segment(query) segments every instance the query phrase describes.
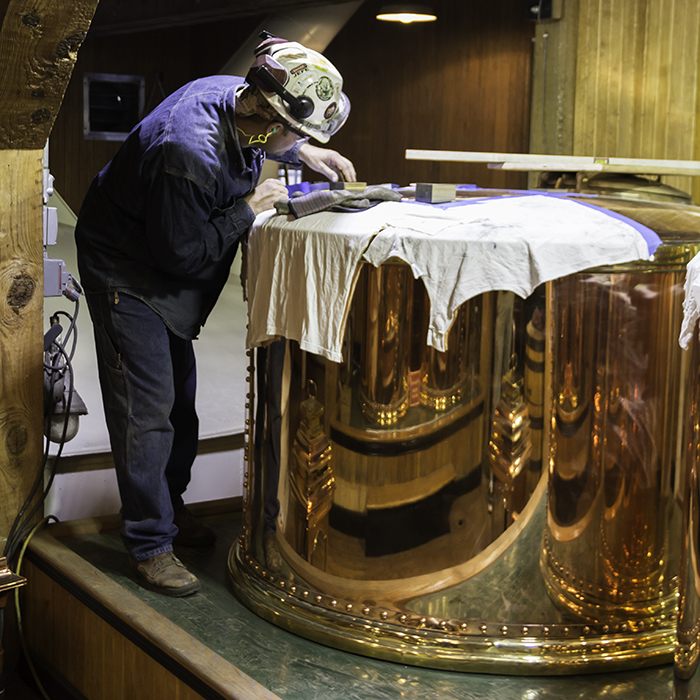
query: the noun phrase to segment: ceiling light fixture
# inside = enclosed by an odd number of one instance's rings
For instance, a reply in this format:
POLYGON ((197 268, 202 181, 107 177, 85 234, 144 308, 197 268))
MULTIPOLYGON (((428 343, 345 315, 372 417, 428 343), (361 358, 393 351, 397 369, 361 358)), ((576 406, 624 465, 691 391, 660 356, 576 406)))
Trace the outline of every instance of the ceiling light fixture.
POLYGON ((437 18, 430 8, 423 5, 401 4, 383 6, 380 11, 376 16, 378 20, 399 22, 405 24, 416 22, 427 22, 436 20, 437 18))

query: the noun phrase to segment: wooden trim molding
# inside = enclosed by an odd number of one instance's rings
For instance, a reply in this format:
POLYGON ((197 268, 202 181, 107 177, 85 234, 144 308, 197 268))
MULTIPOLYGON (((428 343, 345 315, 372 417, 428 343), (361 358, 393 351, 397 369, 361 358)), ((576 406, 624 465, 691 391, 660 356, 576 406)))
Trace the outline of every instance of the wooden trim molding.
POLYGON ((32 539, 27 556, 28 566, 25 573, 29 581, 25 594, 25 626, 29 646, 43 664, 60 673, 64 680, 88 699, 113 700, 134 696, 130 689, 138 687, 140 697, 176 697, 182 700, 280 700, 277 696, 141 601, 68 548, 46 531, 32 539))
MULTIPOLYGON (((97 453, 64 456, 60 458, 56 466, 56 474, 74 473, 115 468, 111 452, 101 452, 97 453)), ((245 433, 240 433, 210 438, 204 438, 199 441, 198 455, 220 453, 245 449, 245 433)))

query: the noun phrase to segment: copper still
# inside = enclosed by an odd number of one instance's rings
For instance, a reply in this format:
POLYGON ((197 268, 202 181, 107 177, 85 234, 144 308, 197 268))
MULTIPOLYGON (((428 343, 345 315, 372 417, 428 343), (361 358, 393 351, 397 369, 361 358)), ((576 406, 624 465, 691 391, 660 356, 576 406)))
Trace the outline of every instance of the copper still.
MULTIPOLYGON (((425 344, 429 297, 406 265, 363 266, 347 318, 342 364, 307 354, 290 341, 274 369, 251 362, 250 414, 243 534, 230 552, 229 571, 236 594, 259 615, 293 632, 342 649, 405 663, 464 671, 534 674, 583 673, 665 663, 673 658, 676 631, 683 493, 698 480, 683 473, 690 452, 689 411, 697 415, 698 380, 690 382, 690 356, 678 346, 686 264, 700 248, 700 209, 689 202, 627 197, 605 191, 594 204, 647 225, 664 241, 651 260, 590 270, 548 282, 525 300, 508 291, 483 293, 461 305, 443 354, 425 344), (259 372, 277 376, 282 385, 278 459, 259 446, 274 424, 254 388, 259 372), (317 500, 299 495, 315 465, 322 478, 317 500), (272 530, 264 518, 272 502, 276 515, 272 530)), ((700 577, 687 571, 689 628, 698 630, 700 577)), ((691 533, 698 504, 691 500, 691 533)), ((697 657, 697 643, 686 655, 697 657)))
POLYGON ((697 323, 689 349, 690 357, 688 376, 690 409, 687 414, 687 439, 689 447, 683 467, 685 486, 683 490, 683 517, 679 585, 679 610, 674 665, 679 697, 697 697, 700 686, 700 675, 698 669, 700 662, 700 475, 698 469, 700 462, 700 338, 697 323))

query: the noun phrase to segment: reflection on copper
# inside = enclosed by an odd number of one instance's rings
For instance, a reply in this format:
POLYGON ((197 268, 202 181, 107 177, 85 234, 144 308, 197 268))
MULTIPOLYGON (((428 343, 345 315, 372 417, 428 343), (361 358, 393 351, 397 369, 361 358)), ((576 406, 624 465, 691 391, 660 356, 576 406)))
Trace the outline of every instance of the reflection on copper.
POLYGON ((492 487, 493 537, 497 536, 511 524, 527 501, 523 488, 532 450, 530 435, 530 423, 528 407, 523 395, 523 378, 518 375, 514 360, 509 371, 503 378, 501 398, 494 411, 489 446, 489 458, 492 474, 496 477, 492 487))
POLYGON ((284 535, 293 538, 295 550, 307 560, 322 569, 325 568, 328 525, 328 514, 331 507, 335 481, 331 467, 332 449, 322 425, 323 405, 312 395, 300 404, 302 419, 293 444, 289 478, 291 483, 292 521, 297 530, 294 536, 289 532, 284 535))
POLYGON ((544 572, 554 600, 580 617, 594 621, 622 619, 648 620, 673 609, 678 562, 670 554, 668 525, 673 504, 671 496, 671 470, 676 454, 679 383, 672 378, 680 364, 680 349, 675 341, 683 278, 675 271, 652 274, 577 274, 553 284, 555 411, 553 449, 551 458, 548 519, 543 556, 544 572))
POLYGON ((460 402, 469 388, 470 380, 474 378, 472 372, 470 376, 469 347, 467 336, 470 320, 470 304, 463 304, 459 309, 449 331, 445 351, 441 352, 423 342, 423 365, 424 369, 420 391, 420 399, 422 403, 436 410, 443 411, 460 402))
POLYGON ((545 321, 544 312, 542 306, 535 306, 526 327, 526 333, 524 373, 524 394, 529 414, 531 435, 530 478, 536 482, 542 470, 544 436, 545 396, 545 366, 546 350, 545 321))
POLYGON ((385 266, 378 268, 366 266, 363 271, 366 288, 366 313, 363 338, 362 387, 360 399, 363 413, 370 423, 382 426, 392 425, 405 414, 408 404, 407 389, 407 329, 411 315, 408 306, 407 281, 411 276, 409 268, 400 266, 385 266))
MULTIPOLYGON (((599 268, 546 283, 546 298, 519 299, 510 292, 486 293, 467 301, 463 323, 456 320, 447 346, 449 355, 425 360, 425 291, 406 266, 390 265, 380 272, 366 268, 348 314, 343 363, 310 362, 308 374, 322 389, 325 431, 332 447, 334 485, 327 521, 303 543, 297 537, 307 529, 308 498, 289 498, 293 490, 289 475, 299 471, 292 458, 283 464, 279 488, 285 495, 278 537, 284 568, 270 572, 263 561, 262 497, 246 485, 243 538, 231 551, 228 569, 240 598, 265 618, 292 631, 347 650, 405 663, 463 671, 552 675, 609 671, 669 662, 675 645, 680 536, 679 496, 687 480, 691 485, 676 666, 695 670, 700 613, 698 478, 680 476, 692 440, 698 444, 698 428, 692 436, 684 429, 689 396, 688 363, 677 345, 685 265, 700 247, 700 208, 658 205, 625 202, 623 212, 670 236, 650 260, 599 268), (529 465, 518 470, 515 440, 509 460, 498 461, 508 449, 488 450, 496 415, 508 415, 508 404, 498 409, 510 355, 515 354, 512 403, 522 401, 531 419, 529 465), (505 530, 494 528, 488 506, 489 484, 505 483, 514 475, 514 483, 527 474, 523 509, 505 530), (421 400, 414 390, 426 387, 453 392, 443 406, 421 400), (362 410, 366 398, 391 414, 382 424, 378 412, 362 410), (536 490, 531 485, 540 465, 545 472, 536 490)), ((302 420, 300 404, 308 398, 292 373, 285 443, 290 454, 302 420)), ((695 387, 692 398, 696 417, 700 393, 695 387)), ((596 202, 618 212, 618 203, 596 202)))
POLYGON ((685 475, 686 487, 684 491, 683 514, 683 538, 681 548, 679 587, 679 611, 677 629, 677 640, 674 657, 674 670, 677 677, 690 681, 696 693, 690 697, 695 697, 700 679, 696 674, 700 660, 700 477, 698 470, 700 463, 700 342, 697 325, 692 342, 689 378, 690 390, 690 408, 688 420, 688 434, 690 438, 690 446, 685 463, 685 475))

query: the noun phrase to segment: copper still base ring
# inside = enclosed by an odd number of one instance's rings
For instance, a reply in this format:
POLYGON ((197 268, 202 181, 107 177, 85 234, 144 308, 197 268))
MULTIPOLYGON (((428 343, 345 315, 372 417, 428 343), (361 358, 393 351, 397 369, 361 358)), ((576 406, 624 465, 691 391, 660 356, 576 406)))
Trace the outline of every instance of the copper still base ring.
POLYGON ((234 545, 229 552, 228 575, 235 593, 247 607, 268 621, 290 632, 345 651, 390 661, 429 668, 486 673, 541 676, 607 672, 665 664, 673 660, 675 629, 669 625, 634 633, 619 626, 606 633, 601 629, 581 625, 526 623, 509 624, 475 620, 441 620, 370 608, 366 605, 330 598, 316 591, 280 579, 256 566, 251 558, 245 559, 238 545, 234 545))

